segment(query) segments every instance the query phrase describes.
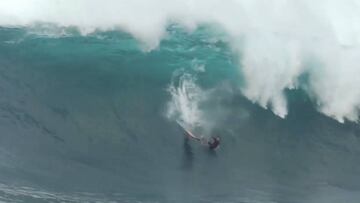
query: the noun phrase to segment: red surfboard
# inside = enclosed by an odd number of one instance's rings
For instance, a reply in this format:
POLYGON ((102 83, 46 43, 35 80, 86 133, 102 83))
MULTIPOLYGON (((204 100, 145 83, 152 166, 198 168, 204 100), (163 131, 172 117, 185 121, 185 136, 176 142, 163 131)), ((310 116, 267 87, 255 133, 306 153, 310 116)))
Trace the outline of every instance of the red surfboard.
POLYGON ((199 140, 201 139, 197 137, 187 129, 178 121, 176 121, 181 128, 186 132, 186 135, 194 139, 199 140))

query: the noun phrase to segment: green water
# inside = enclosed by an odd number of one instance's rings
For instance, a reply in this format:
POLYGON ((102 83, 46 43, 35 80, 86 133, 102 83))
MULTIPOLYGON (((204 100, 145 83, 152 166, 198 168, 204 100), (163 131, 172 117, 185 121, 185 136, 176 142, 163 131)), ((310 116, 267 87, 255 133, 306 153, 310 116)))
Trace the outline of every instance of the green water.
POLYGON ((75 29, 69 27, 64 35, 54 36, 37 31, 20 28, 0 28, 0 133, 0 200, 19 202, 62 202, 103 202, 291 202, 356 202, 359 197, 360 158, 359 125, 352 123, 341 124, 317 112, 312 103, 301 91, 289 91, 289 114, 286 119, 282 119, 246 99, 239 90, 243 84, 239 60, 230 49, 224 36, 214 33, 205 27, 190 34, 177 27, 169 27, 169 34, 154 51, 142 51, 142 45, 130 36, 120 32, 98 32, 85 36, 80 35, 75 29), (201 107, 208 119, 216 124, 211 133, 220 134, 222 138, 221 149, 213 152, 193 141, 185 141, 182 130, 166 114, 171 95, 168 90, 174 81, 177 72, 191 74, 202 91, 210 92, 209 97, 201 107))

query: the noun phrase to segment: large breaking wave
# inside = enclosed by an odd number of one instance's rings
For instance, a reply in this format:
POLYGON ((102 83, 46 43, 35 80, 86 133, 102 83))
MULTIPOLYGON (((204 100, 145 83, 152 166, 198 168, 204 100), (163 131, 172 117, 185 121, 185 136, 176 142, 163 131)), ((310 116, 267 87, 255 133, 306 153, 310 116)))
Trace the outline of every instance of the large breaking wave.
MULTIPOLYGON (((360 51, 359 47, 360 37, 360 3, 355 0, 334 1, 320 0, 315 2, 309 0, 293 1, 285 0, 267 1, 263 0, 195 1, 174 0, 170 1, 162 0, 147 1, 137 0, 127 1, 123 0, 115 1, 78 0, 74 1, 18 0, 0 2, 0 25, 13 27, 24 26, 32 29, 39 23, 51 23, 61 27, 77 27, 84 35, 99 30, 120 30, 128 32, 143 43, 143 50, 149 50, 156 49, 162 39, 166 38, 168 34, 167 27, 173 23, 180 24, 190 32, 199 26, 205 24, 215 28, 213 35, 226 41, 238 57, 239 69, 245 81, 241 88, 242 93, 249 99, 265 108, 271 108, 276 115, 284 118, 288 113, 288 103, 284 91, 291 89, 301 89, 305 91, 319 111, 342 122, 346 120, 357 121, 359 117, 360 99, 360 82, 357 78, 360 74, 359 61, 360 51)), ((57 29, 56 34, 64 34, 57 29)))
POLYGON ((360 125, 352 122, 339 123, 335 120, 356 120, 358 116, 356 92, 358 85, 355 79, 358 70, 352 64, 356 59, 356 40, 346 41, 325 25, 324 11, 315 14, 320 6, 315 3, 278 1, 271 5, 260 1, 244 2, 230 1, 221 4, 216 1, 200 2, 167 2, 153 1, 151 5, 145 2, 135 1, 128 3, 121 1, 98 4, 94 1, 75 1, 70 4, 64 1, 12 1, 1 3, 0 58, 0 201, 11 202, 259 202, 311 202, 359 202, 360 178, 360 125), (221 147, 215 152, 183 137, 184 132, 173 120, 181 122, 197 135, 208 136, 221 135, 221 147), (165 23, 155 24, 156 20, 165 19, 165 23), (284 120, 258 104, 272 110, 284 120), (320 111, 332 117, 324 116, 320 111))

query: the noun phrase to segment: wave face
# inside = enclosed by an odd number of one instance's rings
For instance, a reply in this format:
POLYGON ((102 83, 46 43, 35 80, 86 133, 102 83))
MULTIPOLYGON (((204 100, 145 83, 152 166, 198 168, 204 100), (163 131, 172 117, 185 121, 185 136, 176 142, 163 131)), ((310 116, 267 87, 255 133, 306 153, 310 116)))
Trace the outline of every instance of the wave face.
POLYGON ((169 24, 178 23, 190 31, 204 24, 210 24, 225 33, 232 48, 239 58, 238 62, 244 77, 245 83, 240 90, 249 99, 265 108, 270 108, 277 115, 283 118, 288 114, 288 102, 285 91, 291 89, 303 89, 313 101, 319 111, 341 122, 346 120, 358 121, 360 105, 360 84, 357 77, 360 73, 359 62, 360 51, 359 47, 360 41, 360 3, 356 0, 345 0, 340 2, 333 0, 322 0, 315 2, 308 0, 293 1, 283 0, 277 0, 270 2, 262 0, 233 0, 225 2, 203 0, 195 1, 173 0, 155 0, 150 2, 143 0, 109 0, 105 2, 96 0, 77 0, 70 3, 63 0, 54 1, 40 0, 15 0, 0 2, 0 25, 7 26, 32 26, 38 23, 50 23, 67 27, 72 26, 78 28, 82 34, 88 34, 98 30, 122 30, 129 33, 142 42, 142 50, 152 50, 159 46, 161 40, 168 35, 167 28, 169 24), (307 81, 299 81, 306 75, 307 81))
MULTIPOLYGON (((116 13, 124 1, 96 9, 96 1, 89 1, 86 8, 81 7, 83 1, 76 1, 73 7, 68 7, 63 0, 50 3, 39 1, 15 1, 0 4, 0 82, 0 201, 9 202, 233 202, 311 202, 358 202, 360 198, 360 126, 355 122, 358 118, 359 96, 358 68, 355 63, 358 59, 356 27, 334 31, 323 20, 330 19, 317 12, 321 4, 309 8, 306 1, 299 1, 296 6, 309 9, 304 19, 313 18, 310 24, 298 21, 304 32, 285 26, 298 19, 299 9, 285 0, 273 3, 279 9, 285 7, 292 18, 284 18, 275 10, 270 13, 257 0, 253 3, 236 1, 220 5, 214 0, 205 5, 211 8, 229 12, 225 15, 196 12, 205 4, 175 2, 173 7, 165 2, 161 12, 150 19, 133 18, 133 13, 116 13), (220 134, 222 141, 221 148, 214 153, 194 142, 184 139, 183 131, 174 121, 180 122, 195 133, 207 137, 220 134), (263 16, 250 12, 256 8, 263 12, 263 16), (245 15, 237 21, 231 21, 235 15, 245 15), (93 7, 93 16, 84 12, 93 7), (240 7, 246 14, 237 14, 240 7), (184 10, 191 12, 184 18, 184 10), (37 9, 49 11, 40 13, 37 9)), ((147 16, 158 10, 155 3, 151 8, 143 7, 140 14, 147 16)), ((342 8, 335 3, 320 8, 329 9, 337 6, 348 12, 346 5, 357 2, 345 1, 342 8)), ((124 5, 138 8, 140 1, 124 5)))

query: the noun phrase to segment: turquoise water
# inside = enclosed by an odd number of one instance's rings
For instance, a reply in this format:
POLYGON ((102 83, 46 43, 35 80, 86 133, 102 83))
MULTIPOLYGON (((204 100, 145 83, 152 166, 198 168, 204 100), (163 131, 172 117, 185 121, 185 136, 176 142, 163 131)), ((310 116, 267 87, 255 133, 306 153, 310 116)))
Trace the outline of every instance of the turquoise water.
MULTIPOLYGON (((289 114, 284 120, 248 100, 242 95, 240 90, 244 83, 238 57, 229 46, 226 37, 205 26, 190 34, 177 26, 170 26, 166 37, 156 49, 149 51, 143 50, 142 44, 129 35, 118 31, 98 32, 83 36, 74 28, 60 28, 62 35, 52 29, 0 28, 0 201, 9 202, 221 202, 358 202, 360 195, 360 158, 359 125, 355 123, 342 124, 317 112, 313 103, 301 90, 288 90, 289 114), (169 116, 169 108, 177 98, 169 89, 180 90, 185 81, 192 85, 195 97, 203 99, 189 101, 200 114, 195 131, 209 135, 217 134, 222 137, 221 148, 214 152, 195 142, 184 140, 183 131, 175 123, 182 111, 169 116)), ((194 109, 184 109, 192 115, 194 109)))

